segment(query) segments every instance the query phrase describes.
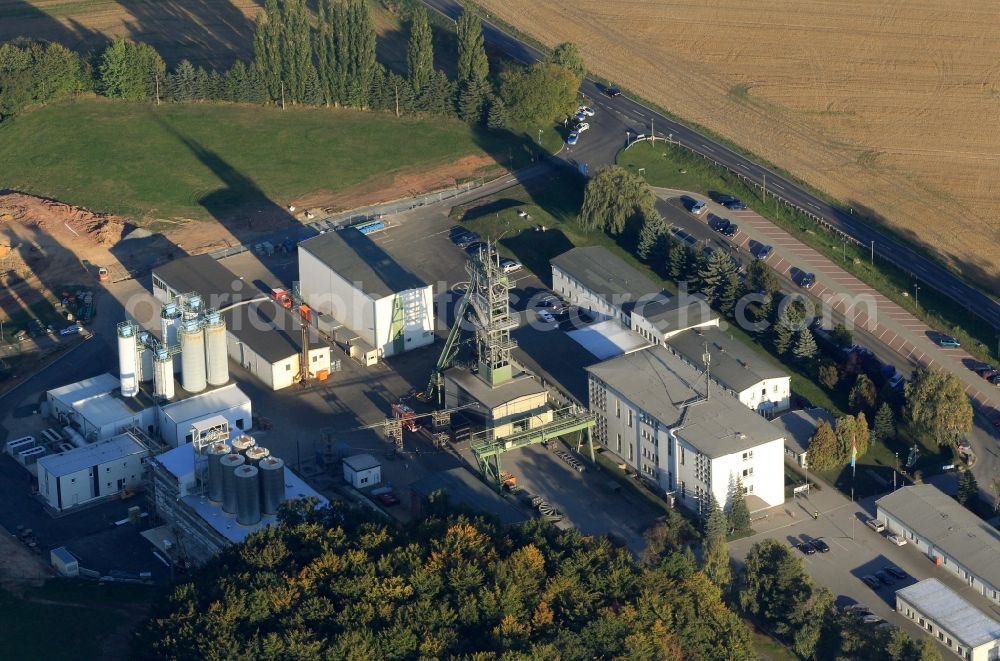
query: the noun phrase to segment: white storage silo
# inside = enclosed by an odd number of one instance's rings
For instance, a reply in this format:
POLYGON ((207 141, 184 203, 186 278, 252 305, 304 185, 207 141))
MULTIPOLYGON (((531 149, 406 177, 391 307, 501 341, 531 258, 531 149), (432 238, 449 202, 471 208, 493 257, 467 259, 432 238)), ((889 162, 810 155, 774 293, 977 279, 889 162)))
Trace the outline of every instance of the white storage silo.
POLYGON ((253 525, 259 523, 261 519, 260 485, 257 468, 249 465, 244 465, 234 469, 234 477, 236 489, 237 502, 236 521, 242 525, 253 525))
POLYGON ((117 330, 121 394, 125 397, 135 397, 139 391, 139 376, 138 371, 139 367, 138 344, 138 326, 129 320, 118 324, 117 330))
MULTIPOLYGON (((180 324, 181 316, 178 303, 176 300, 164 305, 161 311, 161 340, 164 345, 172 348, 178 344, 178 331, 180 324)), ((180 358, 176 356, 173 359, 172 369, 175 373, 179 372, 181 368, 180 358)))
POLYGON ((141 382, 149 382, 154 379, 153 360, 153 351, 151 347, 155 345, 155 340, 151 334, 146 332, 141 332, 139 336, 139 377, 141 382))
POLYGON ((229 381, 228 360, 228 355, 225 323, 218 311, 212 310, 207 312, 204 332, 205 337, 207 383, 214 386, 223 385, 229 381))
POLYGON ((222 469, 223 487, 222 510, 228 513, 235 513, 237 509, 237 494, 235 476, 234 471, 245 464, 245 458, 241 455, 233 453, 221 457, 220 461, 220 465, 222 469))
POLYGON ((186 319, 179 332, 182 368, 181 373, 181 385, 188 393, 196 393, 205 390, 206 384, 204 337, 204 331, 198 318, 186 319))
POLYGON ((208 496, 211 501, 216 502, 222 502, 224 490, 223 487, 223 470, 221 464, 221 459, 225 456, 231 453, 231 449, 225 442, 217 442, 212 444, 207 448, 206 452, 208 459, 208 496))
POLYGON ((175 384, 173 364, 173 359, 165 347, 162 346, 157 348, 153 361, 154 387, 154 397, 163 400, 172 400, 175 395, 175 384))
POLYGON ((277 457, 268 457, 261 460, 257 466, 261 484, 261 513, 268 515, 276 514, 279 506, 284 501, 285 493, 284 461, 277 457))

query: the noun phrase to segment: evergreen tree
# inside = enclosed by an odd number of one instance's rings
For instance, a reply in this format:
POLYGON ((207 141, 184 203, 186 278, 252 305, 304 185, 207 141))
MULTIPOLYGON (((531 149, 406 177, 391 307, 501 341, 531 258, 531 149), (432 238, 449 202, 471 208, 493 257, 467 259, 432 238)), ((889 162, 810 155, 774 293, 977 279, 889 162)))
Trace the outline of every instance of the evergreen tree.
POLYGON ((178 64, 170 78, 168 84, 168 92, 171 100, 179 102, 189 101, 195 98, 195 68, 189 60, 183 58, 178 64))
POLYGON ((725 514, 714 495, 710 495, 709 507, 709 511, 705 520, 704 533, 705 539, 721 538, 725 539, 728 535, 728 522, 725 514))
POLYGON ((489 108, 487 116, 487 125, 489 129, 497 130, 505 128, 509 120, 506 104, 500 96, 496 95, 492 95, 488 101, 489 108))
POLYGON ((194 72, 193 87, 193 98, 200 100, 207 100, 210 96, 210 91, 209 76, 206 70, 202 67, 197 67, 194 72))
POLYGON ((443 71, 433 70, 430 77, 417 97, 417 105, 419 110, 438 115, 450 115, 454 113, 454 87, 443 71))
POLYGON ((788 352, 792 346, 796 336, 796 332, 786 318, 782 316, 773 327, 772 336, 772 343, 777 354, 782 355, 788 352))
POLYGON ((489 75, 489 62, 486 54, 480 19, 464 8, 462 13, 457 22, 458 58, 457 66, 459 83, 465 86, 475 83, 486 85, 489 75))
POLYGON ((799 332, 793 351, 795 358, 802 362, 808 362, 812 360, 817 353, 818 349, 812 330, 808 328, 802 328, 799 332))
POLYGON ((644 214, 637 247, 637 255, 642 259, 660 265, 666 258, 669 245, 669 227, 663 217, 655 208, 644 214))
POLYGON ((711 303, 716 303, 720 295, 731 280, 730 276, 736 274, 736 266, 731 257, 721 251, 715 250, 708 259, 703 270, 699 274, 701 285, 700 290, 711 303))
POLYGON ((302 102, 311 105, 321 105, 325 103, 324 89, 316 68, 310 65, 308 69, 303 95, 302 102))
POLYGON ((285 83, 285 96, 294 103, 304 102, 312 64, 312 54, 311 33, 305 0, 282 0, 280 49, 282 65, 282 77, 285 83))
POLYGON ((872 438, 873 442, 884 442, 895 438, 895 420, 893 412, 888 403, 883 403, 877 413, 874 422, 874 428, 872 434, 872 438))
POLYGON ((870 444, 871 432, 864 411, 857 413, 855 420, 857 457, 862 457, 866 455, 870 448, 870 444))
POLYGON ((259 74, 267 95, 271 99, 280 99, 280 92, 282 72, 281 41, 281 10, 277 0, 266 0, 264 11, 259 14, 256 20, 254 31, 254 64, 259 74))
POLYGON ((741 479, 737 477, 733 490, 728 518, 730 526, 737 535, 745 534, 752 531, 750 513, 746 504, 744 488, 741 479))
POLYGON ((317 67, 317 73, 322 89, 324 103, 328 105, 339 101, 339 97, 334 93, 333 79, 336 74, 337 66, 337 52, 333 22, 335 11, 331 0, 320 0, 317 4, 317 32, 313 43, 317 67))
POLYGON ((978 495, 979 487, 976 479, 971 470, 966 469, 959 475, 957 498, 958 502, 973 510, 978 495))
POLYGON ((876 404, 876 389, 874 384, 870 378, 863 372, 858 375, 852 388, 849 394, 849 406, 854 412, 863 411, 869 413, 873 412, 876 404))
POLYGON ((488 98, 489 89, 486 83, 478 81, 471 81, 463 84, 459 95, 458 110, 459 117, 470 124, 479 124, 483 122, 488 98))
POLYGON ((717 305, 720 311, 728 315, 732 313, 738 300, 742 294, 743 289, 735 268, 726 275, 717 294, 717 305))
POLYGON ((428 21, 427 11, 421 5, 415 4, 411 10, 410 35, 407 50, 407 71, 411 86, 418 95, 431 83, 431 79, 434 73, 432 33, 428 21))
POLYGON ((843 416, 836 420, 835 432, 837 441, 836 446, 836 464, 841 466, 849 462, 852 454, 852 450, 855 446, 857 439, 856 419, 852 416, 843 416))
POLYGON ((746 284, 748 290, 754 292, 759 292, 768 295, 772 295, 778 291, 780 287, 774 272, 765 262, 758 260, 753 260, 748 268, 746 284))
POLYGON ((261 72, 256 66, 249 66, 246 72, 246 87, 243 94, 247 102, 261 104, 267 103, 269 99, 267 92, 267 85, 261 72))
POLYGON ((685 245, 679 241, 675 241, 670 245, 668 256, 668 273, 672 279, 679 281, 685 277, 688 270, 688 253, 685 245))
POLYGON ((399 115, 413 112, 415 108, 414 95, 407 79, 394 72, 389 72, 385 75, 383 86, 385 91, 383 95, 386 101, 388 109, 399 115))
POLYGON ((825 420, 821 419, 810 441, 807 457, 809 466, 815 470, 823 471, 831 469, 838 465, 837 438, 831 425, 825 420))
POLYGON ((829 390, 835 390, 840 380, 840 375, 836 364, 826 359, 818 368, 818 379, 821 384, 829 390))
POLYGON ((703 549, 703 560, 702 569, 707 578, 721 590, 725 592, 732 582, 732 570, 728 548, 728 541, 724 538, 706 540, 703 549))

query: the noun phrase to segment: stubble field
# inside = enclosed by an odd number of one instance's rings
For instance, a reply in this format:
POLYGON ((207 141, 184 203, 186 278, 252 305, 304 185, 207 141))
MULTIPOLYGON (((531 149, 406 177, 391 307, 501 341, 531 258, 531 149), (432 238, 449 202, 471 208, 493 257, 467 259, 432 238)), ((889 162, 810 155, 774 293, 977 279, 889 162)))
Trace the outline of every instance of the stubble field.
POLYGON ((996 204, 1000 169, 1000 42, 993 33, 1000 22, 1000 5, 987 0, 947 3, 930 0, 875 2, 868 0, 708 0, 696 3, 673 0, 575 0, 479 0, 490 13, 549 45, 571 40, 581 47, 590 70, 651 100, 680 117, 698 123, 739 144, 851 206, 857 212, 871 215, 994 292, 1000 288, 1000 205, 996 204))

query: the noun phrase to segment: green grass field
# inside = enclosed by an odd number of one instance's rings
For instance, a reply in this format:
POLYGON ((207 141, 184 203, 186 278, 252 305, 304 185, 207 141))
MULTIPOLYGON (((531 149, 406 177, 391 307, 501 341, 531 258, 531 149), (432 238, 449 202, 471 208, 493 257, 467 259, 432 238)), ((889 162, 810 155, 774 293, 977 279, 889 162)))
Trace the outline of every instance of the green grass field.
POLYGON ((394 173, 450 162, 471 154, 495 154, 498 161, 518 167, 529 162, 538 149, 528 137, 505 132, 477 132, 458 120, 399 118, 386 114, 322 108, 289 109, 221 104, 162 104, 128 103, 83 97, 30 112, 0 126, 0 186, 49 197, 97 211, 112 212, 137 218, 211 218, 263 207, 270 201, 281 204, 316 191, 340 192, 381 177, 389 184, 394 173))

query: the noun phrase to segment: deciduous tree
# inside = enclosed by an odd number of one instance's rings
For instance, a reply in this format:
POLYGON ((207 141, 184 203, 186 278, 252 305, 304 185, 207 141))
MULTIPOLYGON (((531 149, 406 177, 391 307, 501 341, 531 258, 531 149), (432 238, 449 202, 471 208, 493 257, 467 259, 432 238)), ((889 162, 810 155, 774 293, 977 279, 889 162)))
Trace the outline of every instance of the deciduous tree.
POLYGON ((864 412, 871 414, 875 408, 877 394, 875 386, 871 379, 864 373, 860 373, 856 378, 855 382, 849 394, 849 406, 853 412, 864 412))
POLYGON ((582 56, 576 44, 571 42, 564 42, 555 47, 549 58, 549 61, 573 72, 577 78, 582 80, 586 73, 586 67, 582 56))
POLYGON ((547 128, 553 123, 570 116, 576 107, 579 79, 570 71, 558 65, 550 63, 537 63, 528 67, 514 67, 501 73, 500 94, 508 108, 510 121, 524 129, 547 128))
POLYGON ((953 445, 961 437, 971 432, 973 415, 972 407, 961 383, 955 375, 941 370, 920 368, 915 372, 914 379, 905 386, 906 402, 905 415, 913 430, 926 436, 940 445, 953 445))
POLYGON ((621 235, 630 221, 643 218, 653 210, 655 198, 646 181, 642 178, 617 165, 613 165, 601 169, 587 184, 579 219, 582 226, 587 229, 601 229, 613 235, 621 235))
POLYGON ((468 9, 464 9, 457 22, 458 59, 457 64, 458 82, 463 85, 475 83, 482 85, 487 83, 489 76, 489 62, 486 54, 480 19, 468 9))
POLYGON ((165 67, 164 62, 155 49, 147 44, 138 44, 122 39, 116 39, 109 44, 102 54, 99 67, 100 77, 100 90, 107 97, 134 101, 150 99, 154 96, 158 80, 163 82, 165 67))
POLYGON ((434 72, 432 35, 426 9, 421 5, 415 3, 410 13, 410 35, 407 50, 407 70, 410 84, 418 96, 430 82, 434 72))
POLYGON ((840 465, 838 457, 837 438, 831 425, 825 420, 821 419, 818 423, 817 428, 810 441, 807 457, 809 466, 816 470, 825 471, 840 465))

